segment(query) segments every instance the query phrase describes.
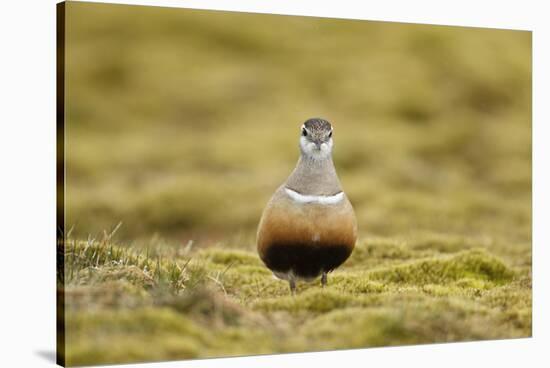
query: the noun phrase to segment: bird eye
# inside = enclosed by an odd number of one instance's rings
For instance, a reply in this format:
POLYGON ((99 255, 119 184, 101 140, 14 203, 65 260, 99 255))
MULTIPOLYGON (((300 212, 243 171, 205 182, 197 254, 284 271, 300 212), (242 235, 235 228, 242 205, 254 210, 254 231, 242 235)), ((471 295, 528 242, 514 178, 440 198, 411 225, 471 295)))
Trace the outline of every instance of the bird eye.
POLYGON ((328 136, 330 139, 332 136, 332 132, 331 130, 328 136))
POLYGON ((302 128, 302 136, 307 136, 307 130, 304 128, 302 128))

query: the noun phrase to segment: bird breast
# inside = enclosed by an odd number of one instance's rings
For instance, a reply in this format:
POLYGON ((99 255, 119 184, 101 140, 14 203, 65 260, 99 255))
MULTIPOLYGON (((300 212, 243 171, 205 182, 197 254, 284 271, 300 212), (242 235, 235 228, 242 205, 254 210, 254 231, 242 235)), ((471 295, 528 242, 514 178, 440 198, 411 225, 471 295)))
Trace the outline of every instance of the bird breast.
POLYGON ((283 186, 277 190, 264 210, 258 229, 258 250, 261 257, 265 254, 270 246, 274 244, 280 245, 285 244, 289 246, 309 244, 313 246, 342 247, 353 249, 357 235, 357 227, 354 212, 351 204, 343 192, 330 196, 314 196, 301 194, 283 186))

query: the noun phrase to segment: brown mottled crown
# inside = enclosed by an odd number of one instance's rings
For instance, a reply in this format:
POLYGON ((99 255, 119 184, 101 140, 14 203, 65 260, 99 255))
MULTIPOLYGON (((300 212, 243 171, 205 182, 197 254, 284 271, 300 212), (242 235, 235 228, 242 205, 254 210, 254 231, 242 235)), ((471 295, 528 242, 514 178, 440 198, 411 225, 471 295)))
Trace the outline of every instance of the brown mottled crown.
POLYGON ((319 118, 311 118, 313 119, 308 119, 304 124, 305 128, 309 130, 310 131, 328 132, 332 130, 332 127, 330 123, 326 120, 319 118))

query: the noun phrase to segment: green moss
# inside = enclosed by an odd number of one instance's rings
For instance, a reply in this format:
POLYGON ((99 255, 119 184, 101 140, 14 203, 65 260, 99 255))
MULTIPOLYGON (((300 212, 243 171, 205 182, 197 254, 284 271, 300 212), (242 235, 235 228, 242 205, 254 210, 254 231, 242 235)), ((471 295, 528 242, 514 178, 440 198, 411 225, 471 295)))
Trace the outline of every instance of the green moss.
POLYGON ((334 275, 330 275, 330 281, 329 288, 333 288, 350 294, 377 293, 388 290, 385 284, 377 281, 369 280, 367 274, 357 272, 353 273, 347 272, 345 273, 335 273, 334 275))
POLYGON ((412 249, 419 250, 436 251, 442 253, 452 253, 461 251, 467 249, 478 247, 483 245, 487 245, 487 239, 471 239, 459 236, 453 236, 445 234, 422 234, 407 240, 412 249))
POLYGON ((471 277, 465 277, 467 278, 462 278, 456 281, 452 284, 458 287, 468 289, 472 289, 477 291, 482 290, 490 289, 496 285, 493 282, 471 277))
POLYGON ((494 308, 498 308, 502 310, 508 310, 517 308, 521 309, 526 308, 531 308, 532 304, 532 300, 531 296, 532 290, 530 286, 525 284, 524 280, 519 280, 494 288, 483 293, 481 300, 484 304, 494 308))
POLYGON ((209 248, 199 253, 198 257, 207 259, 209 261, 215 264, 219 264, 224 265, 231 267, 241 265, 260 265, 261 263, 260 259, 254 253, 237 250, 228 250, 217 248, 209 248))
POLYGON ((362 268, 369 267, 374 267, 381 264, 390 264, 410 259, 415 256, 411 249, 402 241, 384 238, 367 238, 365 240, 358 242, 351 256, 346 262, 346 267, 353 267, 358 266, 362 268))
POLYGON ((482 250, 471 250, 469 251, 461 252, 451 256, 414 261, 408 264, 401 265, 385 269, 372 271, 369 275, 371 279, 389 282, 424 284, 440 284, 463 279, 476 279, 490 281, 497 283, 501 283, 512 280, 515 272, 509 268, 501 261, 482 250))
POLYGON ((354 299, 351 295, 331 290, 316 289, 312 289, 300 293, 295 296, 288 295, 283 297, 269 298, 263 298, 254 303, 252 306, 255 310, 272 311, 278 311, 282 310, 294 313, 306 312, 317 313, 323 313, 334 309, 341 308, 354 302, 354 299))
POLYGON ((254 353, 267 353, 275 341, 263 330, 257 328, 259 322, 255 321, 252 328, 250 323, 237 327, 228 327, 224 324, 214 325, 210 322, 206 325, 177 310, 165 307, 128 310, 72 313, 67 313, 67 339, 71 341, 66 350, 67 365, 80 365, 148 361, 164 359, 184 359, 198 357, 209 357, 221 355, 238 355, 254 353))
POLYGON ((89 312, 76 314, 68 313, 66 321, 67 330, 66 335, 67 340, 73 342, 67 345, 66 353, 67 365, 73 365, 130 362, 142 360, 148 361, 168 356, 173 359, 197 357, 201 345, 208 341, 208 334, 191 321, 171 310, 166 308, 146 308, 137 310, 89 312), (173 349, 179 345, 177 353, 173 349))
POLYGON ((485 331, 485 325, 495 323, 493 315, 488 311, 477 308, 472 304, 457 302, 450 299, 441 299, 427 298, 416 300, 410 300, 405 304, 398 298, 393 297, 380 307, 348 308, 335 310, 311 320, 303 326, 302 333, 319 348, 351 348, 399 345, 431 342, 435 337, 439 342, 450 341, 462 341, 475 339, 492 338, 505 335, 509 331, 507 327, 489 331, 485 331))

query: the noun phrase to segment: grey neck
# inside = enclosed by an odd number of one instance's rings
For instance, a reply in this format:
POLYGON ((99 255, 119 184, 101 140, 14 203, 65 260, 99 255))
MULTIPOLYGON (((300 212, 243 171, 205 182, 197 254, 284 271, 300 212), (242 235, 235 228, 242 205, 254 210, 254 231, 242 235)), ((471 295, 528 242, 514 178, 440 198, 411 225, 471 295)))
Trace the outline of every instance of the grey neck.
POLYGON ((301 194, 308 195, 333 195, 342 191, 331 156, 321 159, 316 159, 308 157, 302 154, 294 170, 287 180, 285 187, 293 190, 301 194))

